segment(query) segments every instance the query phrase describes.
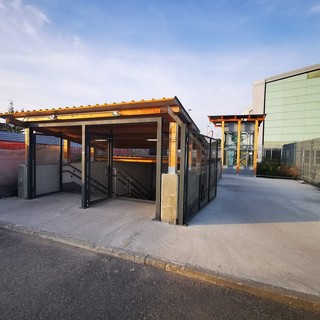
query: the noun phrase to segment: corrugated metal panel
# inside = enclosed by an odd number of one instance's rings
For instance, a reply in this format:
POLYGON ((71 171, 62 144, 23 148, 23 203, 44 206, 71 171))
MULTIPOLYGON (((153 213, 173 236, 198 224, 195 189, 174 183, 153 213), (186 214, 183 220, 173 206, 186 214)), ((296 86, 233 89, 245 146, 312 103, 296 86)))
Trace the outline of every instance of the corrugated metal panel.
POLYGON ((25 143, 23 142, 25 141, 24 134, 19 133, 15 133, 3 131, 0 131, 0 140, 4 141, 21 142, 25 143))
POLYGON ((60 139, 56 137, 51 136, 47 136, 37 135, 36 142, 37 140, 37 144, 55 145, 59 145, 59 143, 60 139))
POLYGON ((25 149, 25 143, 23 142, 19 142, 5 141, 1 141, 0 139, 0 151, 1 149, 12 150, 16 150, 25 149))
MULTIPOLYGON (((3 131, 0 131, 0 141, 16 142, 20 142, 24 143, 25 141, 25 135, 22 133, 15 133, 3 131)), ((58 145, 59 143, 59 138, 51 136, 47 136, 37 135, 37 143, 42 144, 54 145, 58 145)))

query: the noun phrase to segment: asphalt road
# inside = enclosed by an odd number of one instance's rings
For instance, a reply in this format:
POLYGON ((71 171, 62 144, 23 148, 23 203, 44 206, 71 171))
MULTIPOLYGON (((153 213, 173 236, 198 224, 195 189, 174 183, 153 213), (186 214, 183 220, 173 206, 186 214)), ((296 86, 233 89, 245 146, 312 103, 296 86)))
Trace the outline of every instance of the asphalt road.
POLYGON ((0 229, 0 319, 187 319, 309 319, 320 319, 320 314, 312 313, 240 292, 208 284, 195 281, 159 270, 114 258, 101 255, 38 238, 0 229))

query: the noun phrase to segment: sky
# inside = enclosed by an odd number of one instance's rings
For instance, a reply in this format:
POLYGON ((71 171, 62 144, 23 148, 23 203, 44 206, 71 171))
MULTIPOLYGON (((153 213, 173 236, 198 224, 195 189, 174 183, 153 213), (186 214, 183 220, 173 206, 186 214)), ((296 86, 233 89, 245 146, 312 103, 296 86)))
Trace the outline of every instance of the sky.
POLYGON ((16 110, 31 110, 116 102, 177 96, 200 129, 205 134, 214 127, 208 123, 208 115, 239 114, 252 105, 252 83, 274 75, 320 63, 320 0, 112 0, 0 0, 0 112, 6 112, 12 100, 16 110))

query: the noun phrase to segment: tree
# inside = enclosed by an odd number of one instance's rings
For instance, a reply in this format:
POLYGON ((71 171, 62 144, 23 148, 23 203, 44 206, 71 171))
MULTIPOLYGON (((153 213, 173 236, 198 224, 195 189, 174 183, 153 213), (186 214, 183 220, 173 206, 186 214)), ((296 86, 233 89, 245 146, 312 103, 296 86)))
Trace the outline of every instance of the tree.
MULTIPOLYGON (((14 125, 9 123, 0 123, 0 131, 12 132, 17 133, 21 133, 23 130, 23 128, 19 126, 14 125)), ((12 100, 8 100, 10 101, 8 109, 8 113, 13 113, 18 112, 14 110, 14 105, 12 100)), ((22 109, 21 111, 23 111, 22 109)))

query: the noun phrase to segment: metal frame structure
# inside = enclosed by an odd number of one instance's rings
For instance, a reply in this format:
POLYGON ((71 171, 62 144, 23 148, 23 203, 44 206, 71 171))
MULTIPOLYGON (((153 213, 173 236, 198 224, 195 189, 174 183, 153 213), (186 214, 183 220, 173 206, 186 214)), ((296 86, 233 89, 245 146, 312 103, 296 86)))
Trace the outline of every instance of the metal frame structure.
MULTIPOLYGON (((188 179, 188 159, 189 153, 188 140, 191 133, 199 143, 211 148, 211 141, 209 144, 182 105, 177 97, 171 98, 156 99, 77 107, 40 110, 0 114, 5 121, 25 128, 26 163, 27 171, 27 199, 36 198, 35 186, 36 180, 35 134, 39 133, 60 138, 60 157, 59 190, 62 190, 62 172, 61 163, 69 153, 70 142, 75 142, 81 145, 81 208, 87 208, 94 203, 90 197, 90 183, 91 173, 90 164, 92 148, 99 147, 92 142, 91 135, 102 135, 109 138, 109 145, 107 165, 108 169, 108 195, 104 198, 111 198, 113 186, 112 172, 113 148, 151 148, 156 150, 156 159, 155 163, 156 179, 155 201, 156 205, 155 220, 162 220, 162 193, 166 190, 161 190, 162 177, 168 166, 168 174, 179 175, 177 202, 177 214, 175 223, 183 225, 186 221, 186 207, 187 191, 186 186, 188 179)), ((207 201, 212 200, 209 192, 207 201)), ((213 169, 209 167, 209 171, 213 169)))
MULTIPOLYGON (((161 177, 162 151, 162 125, 163 121, 161 117, 150 117, 146 118, 138 118, 121 120, 121 119, 104 120, 94 121, 95 120, 87 121, 63 123, 63 127, 72 127, 80 125, 81 126, 82 158, 82 165, 81 169, 82 175, 82 197, 81 208, 88 208, 90 203, 91 203, 88 189, 90 176, 89 162, 90 154, 90 142, 88 128, 95 125, 115 125, 140 124, 147 123, 145 124, 155 123, 157 127, 156 137, 157 141, 156 180, 156 219, 160 220, 161 177)), ((28 182, 28 198, 30 199, 35 198, 35 159, 34 155, 35 149, 34 139, 35 133, 35 129, 41 131, 41 128, 57 128, 61 127, 61 123, 36 123, 36 124, 25 129, 26 135, 26 144, 28 152, 27 158, 28 182)), ((112 178, 109 181, 109 190, 112 190, 112 178)), ((111 156, 112 152, 110 152, 110 165, 112 162, 111 156)), ((110 172, 110 177, 112 177, 112 172, 110 172)), ((109 166, 111 171, 112 165, 109 166)))
POLYGON ((259 126, 264 120, 267 114, 252 114, 248 115, 226 115, 208 116, 210 122, 214 124, 216 128, 217 127, 221 127, 222 132, 221 135, 221 160, 223 169, 229 167, 225 162, 225 152, 228 152, 228 156, 232 156, 231 151, 234 151, 234 156, 235 160, 231 167, 233 167, 235 163, 235 168, 236 174, 240 174, 244 167, 241 162, 244 157, 247 159, 253 152, 253 163, 252 174, 256 175, 257 170, 258 150, 259 126), (244 139, 243 136, 247 136, 249 135, 253 135, 253 144, 245 145, 243 143, 244 139), (229 145, 226 137, 230 136, 231 133, 237 137, 234 146, 229 145), (236 130, 231 130, 229 131, 225 128, 230 125, 237 128, 236 130), (248 124, 255 129, 253 130, 248 130, 245 125, 248 124), (232 149, 236 145, 236 150, 232 149))
POLYGON ((184 191, 183 222, 186 223, 200 210, 207 204, 217 196, 218 152, 218 142, 216 139, 188 130, 186 133, 186 144, 184 167, 184 191))

